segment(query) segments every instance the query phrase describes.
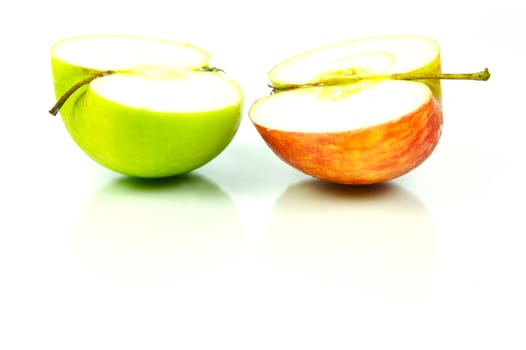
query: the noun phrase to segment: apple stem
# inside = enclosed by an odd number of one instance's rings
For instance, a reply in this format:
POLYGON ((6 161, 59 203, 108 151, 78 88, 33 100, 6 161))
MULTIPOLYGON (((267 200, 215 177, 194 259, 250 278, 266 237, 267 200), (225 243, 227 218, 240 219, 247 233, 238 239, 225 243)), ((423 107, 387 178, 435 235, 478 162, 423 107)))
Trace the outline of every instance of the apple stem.
POLYGON ((224 73, 226 72, 222 69, 217 67, 203 67, 199 70, 201 71, 208 72, 217 72, 224 73))
POLYGON ((273 85, 269 85, 273 89, 273 93, 288 90, 299 88, 314 87, 336 85, 349 83, 366 80, 448 80, 470 80, 487 81, 491 75, 488 68, 486 68, 482 71, 474 73, 451 73, 429 72, 420 72, 398 73, 386 75, 347 75, 343 74, 327 75, 323 76, 323 80, 317 83, 307 84, 273 85))
POLYGON ((408 73, 397 73, 389 75, 380 75, 376 76, 366 77, 363 79, 380 79, 403 80, 409 80, 438 79, 442 80, 446 79, 451 80, 474 80, 485 81, 490 78, 490 73, 487 67, 485 70, 479 72, 473 73, 439 73, 430 72, 408 73))
POLYGON ((116 72, 112 70, 107 70, 105 71, 101 71, 89 76, 86 78, 76 83, 69 89, 59 98, 55 104, 49 111, 50 114, 56 116, 61 108, 73 93, 83 86, 98 78, 110 75, 116 72))

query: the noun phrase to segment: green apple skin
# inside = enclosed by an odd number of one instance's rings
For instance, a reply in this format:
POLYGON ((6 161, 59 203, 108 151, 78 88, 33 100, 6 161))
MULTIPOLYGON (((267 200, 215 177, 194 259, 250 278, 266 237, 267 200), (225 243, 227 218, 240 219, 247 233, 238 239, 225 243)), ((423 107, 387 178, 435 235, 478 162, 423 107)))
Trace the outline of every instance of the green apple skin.
MULTIPOLYGON (((75 84, 80 81, 100 72, 99 70, 76 66, 52 57, 51 62, 52 73, 55 95, 57 100, 71 88, 75 84)), ((73 93, 60 110, 60 114, 65 122, 67 121, 65 117, 71 115, 72 110, 75 105, 73 101, 77 101, 87 90, 87 86, 83 86, 73 93)))
MULTIPOLYGON (((195 113, 172 113, 158 112, 128 107, 108 100, 98 95, 86 85, 79 88, 66 102, 59 111, 65 125, 72 138, 85 153, 101 165, 114 171, 129 176, 148 178, 159 178, 173 176, 189 172, 207 163, 221 153, 231 141, 236 133, 241 120, 243 99, 236 105, 219 110, 195 113)), ((56 97, 58 98, 74 84, 100 71, 72 65, 52 57, 51 63, 56 97)), ((241 97, 241 90, 238 86, 241 97)))

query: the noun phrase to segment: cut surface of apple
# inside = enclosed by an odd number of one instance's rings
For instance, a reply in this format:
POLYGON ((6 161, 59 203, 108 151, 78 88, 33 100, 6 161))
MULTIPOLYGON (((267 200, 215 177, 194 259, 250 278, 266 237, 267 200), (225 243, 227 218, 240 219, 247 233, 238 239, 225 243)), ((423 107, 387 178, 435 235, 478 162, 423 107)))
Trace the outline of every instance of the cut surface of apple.
POLYGON ((89 81, 84 85, 78 86, 60 107, 60 114, 70 134, 83 151, 102 165, 122 174, 141 177, 163 177, 176 175, 196 169, 214 158, 230 143, 238 128, 242 112, 243 94, 237 83, 225 77, 222 73, 208 66, 209 54, 198 47, 188 44, 155 39, 124 36, 96 35, 78 37, 62 40, 53 45, 51 51, 51 61, 56 96, 59 100, 81 81, 89 81), (91 80, 86 80, 102 72, 108 72, 91 80))
POLYGON ((330 133, 361 129, 392 121, 407 115, 419 109, 427 103, 432 97, 430 90, 426 85, 420 83, 404 81, 385 81, 376 83, 364 83, 359 86, 354 85, 313 87, 281 92, 269 98, 257 101, 251 109, 252 121, 258 125, 271 129, 291 132, 312 133, 330 133))
POLYGON ((306 51, 285 60, 271 69, 268 75, 271 83, 275 86, 312 84, 321 82, 331 77, 336 77, 344 75, 369 75, 421 71, 440 70, 440 47, 434 40, 424 37, 413 35, 388 35, 346 41, 306 51))
POLYGON ((345 42, 305 52, 284 61, 269 71, 269 77, 275 94, 257 100, 250 109, 249 116, 266 143, 281 159, 304 173, 327 181, 348 184, 368 184, 387 181, 405 174, 419 165, 430 155, 440 138, 442 125, 442 112, 440 98, 440 82, 393 80, 386 78, 389 74, 411 72, 440 72, 440 49, 434 41, 417 36, 402 35, 378 37, 345 42))
POLYGON ((52 54, 54 58, 82 67, 107 70, 130 69, 141 66, 148 65, 155 67, 182 68, 199 68, 207 66, 210 55, 205 51, 191 44, 151 38, 147 38, 119 35, 90 35, 70 38, 59 41, 52 46, 52 54))

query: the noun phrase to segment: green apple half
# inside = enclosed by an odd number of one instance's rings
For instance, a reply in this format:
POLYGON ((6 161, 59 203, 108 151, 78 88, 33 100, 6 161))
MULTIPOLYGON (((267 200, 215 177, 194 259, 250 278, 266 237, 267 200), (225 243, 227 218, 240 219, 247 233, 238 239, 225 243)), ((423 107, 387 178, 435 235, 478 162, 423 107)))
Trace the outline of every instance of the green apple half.
POLYGON ((230 143, 238 129, 242 113, 243 94, 239 86, 233 81, 228 79, 217 69, 208 67, 209 54, 201 49, 190 44, 147 38, 113 35, 95 35, 70 38, 55 43, 51 49, 51 63, 57 103, 50 112, 54 115, 59 111, 69 133, 82 150, 101 165, 125 175, 149 178, 167 177, 192 171, 213 159, 230 143))
POLYGON ((442 126, 442 117, 440 79, 467 79, 486 80, 490 76, 488 71, 471 74, 441 74, 440 46, 431 39, 413 35, 391 35, 347 41, 311 50, 292 57, 275 66, 269 73, 273 94, 256 101, 249 110, 249 116, 262 137, 274 152, 288 164, 309 175, 332 182, 347 184, 369 184, 387 181, 407 173, 416 167, 429 157, 440 139, 442 126))

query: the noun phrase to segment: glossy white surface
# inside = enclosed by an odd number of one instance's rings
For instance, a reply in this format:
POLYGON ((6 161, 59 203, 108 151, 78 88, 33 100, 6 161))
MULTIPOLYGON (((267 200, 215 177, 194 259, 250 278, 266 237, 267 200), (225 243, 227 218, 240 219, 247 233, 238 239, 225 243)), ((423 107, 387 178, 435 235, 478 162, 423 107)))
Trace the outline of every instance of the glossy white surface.
POLYGON ((433 4, 436 8, 414 1, 351 3, 328 0, 320 3, 209 1, 176 6, 166 1, 123 4, 95 0, 78 6, 66 1, 48 0, 0 4, 2 55, 0 154, 2 161, 0 188, 2 211, 0 223, 0 349, 510 349, 526 349, 526 226, 524 222, 524 177, 525 124, 523 70, 526 55, 523 32, 526 9, 518 2, 433 4), (73 144, 59 119, 46 114, 54 101, 49 65, 49 47, 54 41, 73 35, 95 33, 123 33, 189 41, 212 52, 212 62, 241 84, 246 94, 246 111, 255 99, 268 93, 265 72, 285 57, 311 47, 357 37, 404 32, 428 35, 442 44, 443 71, 476 71, 488 66, 493 74, 489 82, 443 82, 445 121, 442 140, 430 159, 415 171, 388 184, 366 188, 334 186, 315 181, 282 164, 263 143, 245 115, 240 131, 228 149, 219 157, 190 176, 154 183, 123 178, 96 165, 73 144))

